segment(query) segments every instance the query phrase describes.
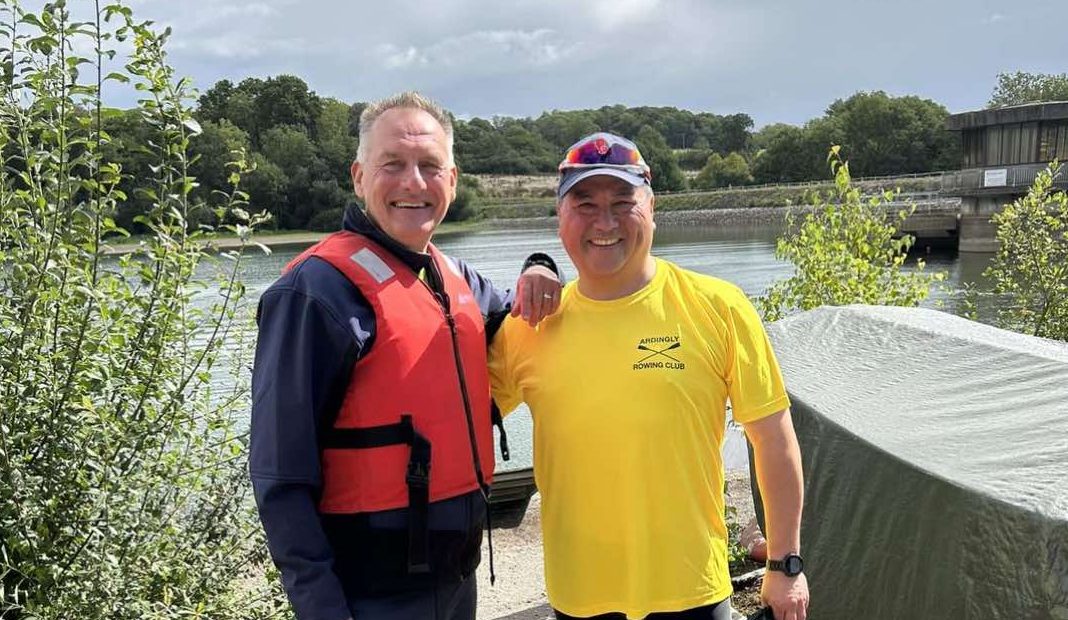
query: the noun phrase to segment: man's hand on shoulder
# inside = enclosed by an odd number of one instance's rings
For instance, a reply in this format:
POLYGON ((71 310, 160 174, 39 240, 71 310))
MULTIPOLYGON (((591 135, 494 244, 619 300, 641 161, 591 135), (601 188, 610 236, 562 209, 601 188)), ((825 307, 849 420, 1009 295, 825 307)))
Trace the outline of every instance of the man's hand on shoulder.
POLYGON ((776 620, 806 620, 807 610, 809 599, 809 590, 804 572, 792 578, 781 572, 769 570, 765 573, 761 590, 761 597, 765 604, 771 607, 776 620))
POLYGON ((556 312, 559 307, 562 287, 559 276, 551 269, 542 265, 534 265, 526 268, 520 276, 517 283, 515 299, 511 311, 511 316, 520 316, 532 326, 537 325, 540 321, 556 312))

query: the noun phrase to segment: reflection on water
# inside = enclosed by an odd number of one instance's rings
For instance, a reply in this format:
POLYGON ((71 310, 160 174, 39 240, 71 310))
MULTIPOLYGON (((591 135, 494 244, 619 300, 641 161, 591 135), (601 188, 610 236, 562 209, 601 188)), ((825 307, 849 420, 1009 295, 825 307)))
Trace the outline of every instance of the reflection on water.
MULTIPOLYGON (((750 296, 760 295, 771 282, 792 274, 792 265, 775 260, 774 253, 778 227, 760 226, 726 226, 658 225, 655 238, 653 253, 689 269, 728 280, 738 285, 750 296)), ((577 274, 565 253, 551 224, 541 228, 456 233, 439 235, 434 241, 446 253, 467 261, 500 286, 509 288, 517 277, 523 261, 532 252, 546 252, 555 258, 570 280, 577 274)), ((946 280, 924 305, 955 312, 961 307, 960 292, 964 283, 974 283, 980 291, 990 287, 981 274, 989 263, 990 255, 935 254, 924 257, 928 270, 946 271, 946 280)), ((247 303, 254 304, 259 295, 276 279, 283 266, 300 252, 296 249, 282 249, 267 257, 251 251, 243 266, 242 275, 248 290, 247 303)), ((505 470, 529 466, 532 459, 531 422, 525 406, 505 420, 513 459, 504 465, 505 470)), ((730 468, 744 467, 746 462, 744 444, 738 429, 729 429, 723 457, 730 468)), ((980 296, 979 316, 989 316, 994 310, 994 299, 980 296)), ((254 325, 245 325, 246 335, 254 336, 254 325)), ((231 380, 220 375, 220 381, 231 380)))

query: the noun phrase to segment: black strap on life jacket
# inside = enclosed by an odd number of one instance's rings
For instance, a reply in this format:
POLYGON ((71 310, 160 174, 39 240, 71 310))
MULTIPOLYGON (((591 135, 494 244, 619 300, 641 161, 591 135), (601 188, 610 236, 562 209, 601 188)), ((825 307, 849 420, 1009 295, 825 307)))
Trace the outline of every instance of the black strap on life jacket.
POLYGON ((497 427, 499 432, 500 437, 499 441, 502 460, 506 461, 510 461, 510 454, 506 432, 503 423, 503 418, 499 409, 496 403, 491 400, 491 421, 492 425, 497 427))
POLYGON ((429 487, 431 468, 431 443, 427 438, 415 431, 410 414, 403 414, 399 423, 363 428, 332 428, 327 432, 323 442, 323 449, 364 449, 397 445, 410 445, 410 455, 405 478, 408 490, 408 516, 409 520, 408 535, 408 570, 410 574, 426 573, 430 571, 429 560, 428 514, 429 508, 429 487))

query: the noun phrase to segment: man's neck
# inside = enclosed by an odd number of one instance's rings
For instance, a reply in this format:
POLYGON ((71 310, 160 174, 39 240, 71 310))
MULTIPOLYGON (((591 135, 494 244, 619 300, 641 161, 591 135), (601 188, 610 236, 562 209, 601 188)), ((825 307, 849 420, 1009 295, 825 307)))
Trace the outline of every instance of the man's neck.
POLYGON ((577 284, 579 290, 585 297, 598 301, 609 301, 626 297, 642 289, 651 282, 656 273, 656 264, 653 256, 648 256, 638 274, 628 274, 613 278, 602 279, 584 278, 580 272, 577 284))

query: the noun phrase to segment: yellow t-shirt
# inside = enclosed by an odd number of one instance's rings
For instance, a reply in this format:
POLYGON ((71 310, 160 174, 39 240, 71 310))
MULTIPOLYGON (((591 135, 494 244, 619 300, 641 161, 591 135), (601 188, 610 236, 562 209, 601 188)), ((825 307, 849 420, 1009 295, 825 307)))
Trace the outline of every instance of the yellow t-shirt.
POLYGON ((744 424, 789 407, 777 361, 756 311, 737 286, 657 260, 655 277, 644 289, 622 299, 598 302, 582 296, 574 282, 565 288, 559 312, 534 328, 509 317, 494 339, 490 354, 490 373, 496 402, 505 413, 526 401, 534 420, 534 470, 542 498, 541 510, 547 591, 552 606, 574 617, 621 611, 633 620, 653 612, 682 610, 718 602, 731 594, 726 553, 721 447, 725 430, 725 406, 729 397, 735 419, 744 424))

